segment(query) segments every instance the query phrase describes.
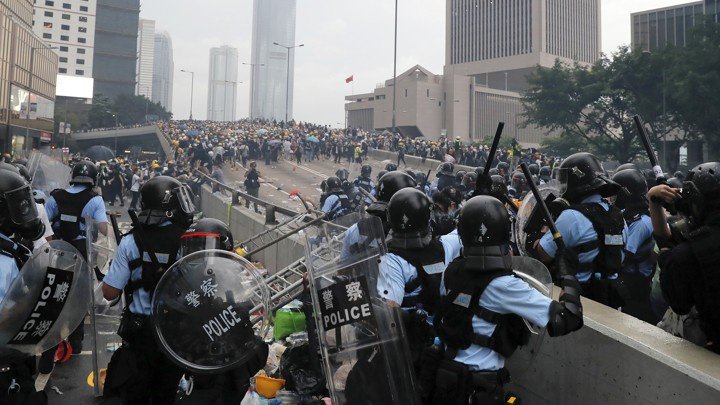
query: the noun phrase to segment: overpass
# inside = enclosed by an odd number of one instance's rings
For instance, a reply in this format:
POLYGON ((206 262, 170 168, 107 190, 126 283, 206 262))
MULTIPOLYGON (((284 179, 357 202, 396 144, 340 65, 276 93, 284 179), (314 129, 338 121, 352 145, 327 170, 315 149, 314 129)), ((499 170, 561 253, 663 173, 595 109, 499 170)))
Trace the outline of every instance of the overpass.
POLYGON ((158 152, 163 157, 168 157, 172 158, 173 152, 168 140, 162 132, 159 126, 154 124, 150 125, 128 128, 111 128, 95 130, 91 130, 87 132, 74 133, 71 137, 77 144, 83 150, 95 145, 102 145, 114 150, 128 150, 139 147, 144 151, 158 152))

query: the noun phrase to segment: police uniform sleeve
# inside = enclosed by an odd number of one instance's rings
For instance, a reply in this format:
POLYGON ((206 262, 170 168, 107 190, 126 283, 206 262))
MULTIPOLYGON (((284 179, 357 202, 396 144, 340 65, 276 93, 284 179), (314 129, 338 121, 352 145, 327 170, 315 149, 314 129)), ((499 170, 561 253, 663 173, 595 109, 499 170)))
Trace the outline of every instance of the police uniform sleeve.
POLYGON ((700 265, 695 258, 688 243, 684 243, 675 247, 674 249, 661 252, 658 258, 658 263, 660 266, 660 284, 664 297, 675 313, 682 315, 688 314, 694 305, 692 290, 692 280, 698 278, 693 273, 700 265))
POLYGON ((626 232, 627 236, 626 241, 625 251, 633 255, 637 254, 638 250, 643 243, 645 241, 651 236, 653 231, 651 222, 648 225, 649 217, 644 217, 629 226, 626 232), (647 218, 648 222, 645 221, 647 218))
POLYGON ((56 217, 58 214, 58 206, 56 200, 51 196, 47 201, 45 205, 45 210, 48 218, 51 222, 56 219, 56 217))
POLYGON ((41 204, 36 203, 37 208, 39 216, 41 220, 45 226, 45 231, 41 238, 44 239, 53 236, 54 234, 51 223, 48 218, 47 213, 44 206, 41 204))
POLYGON ((379 269, 379 275, 377 283, 377 290, 379 295, 383 298, 394 302, 398 304, 402 303, 405 293, 405 281, 403 273, 402 265, 391 253, 382 257, 379 269))
POLYGON ((328 196, 322 208, 322 212, 327 213, 329 213, 332 209, 334 204, 337 202, 338 198, 336 195, 331 195, 329 196, 328 196))
MULTIPOLYGON (((565 210, 560 215, 555 223, 558 230, 561 235, 566 246, 572 247, 576 245, 578 232, 577 231, 578 223, 576 219, 576 215, 582 215, 573 210, 565 210)), ((552 231, 548 231, 540 240, 539 244, 550 257, 555 257, 558 249, 556 244, 553 238, 552 231)))
POLYGON ((2 302, 9 288, 13 281, 19 274, 19 270, 16 264, 14 259, 10 257, 0 255, 0 302, 2 302))
POLYGON ((108 222, 106 211, 103 199, 99 196, 95 196, 90 200, 88 209, 90 215, 96 223, 104 223, 108 222))
POLYGON ((126 286, 130 279, 131 275, 131 270, 129 266, 130 245, 134 243, 132 236, 125 236, 122 240, 116 251, 109 270, 103 281, 106 284, 111 287, 122 290, 126 286))
POLYGON ((549 310, 552 300, 530 286, 522 280, 516 277, 509 277, 498 278, 492 281, 481 297, 480 304, 490 310, 503 314, 514 313, 534 324, 541 327, 545 327, 548 323, 550 314, 549 310))

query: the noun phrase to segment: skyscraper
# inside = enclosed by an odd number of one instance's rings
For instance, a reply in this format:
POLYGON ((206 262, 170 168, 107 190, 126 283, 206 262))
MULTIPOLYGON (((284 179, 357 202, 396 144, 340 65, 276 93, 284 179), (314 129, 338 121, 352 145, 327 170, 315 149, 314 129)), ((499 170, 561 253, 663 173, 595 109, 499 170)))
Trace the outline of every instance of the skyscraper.
POLYGON ((294 71, 294 49, 288 50, 273 43, 277 43, 287 46, 295 46, 296 12, 296 0, 255 0, 253 11, 253 30, 251 62, 251 87, 250 112, 251 118, 260 118, 280 120, 292 119, 293 103, 294 71))
POLYGON ((155 34, 155 20, 141 19, 139 23, 138 40, 137 77, 136 95, 143 95, 151 99, 152 95, 154 60, 155 34))
POLYGON ((700 1, 638 12, 631 14, 631 43, 633 49, 637 48, 647 51, 653 52, 668 45, 679 46, 685 46, 694 27, 701 22, 704 17, 704 11, 713 16, 715 11, 712 2, 715 0, 707 0, 706 2, 700 1))
POLYGON ((152 87, 152 102, 158 102, 168 111, 172 111, 173 80, 174 74, 174 65, 172 39, 167 32, 159 32, 155 34, 154 43, 154 61, 152 87))
POLYGON ((208 86, 208 104, 207 119, 217 121, 234 121, 236 118, 236 111, 238 64, 238 49, 227 46, 211 48, 210 53, 209 81, 208 86))
POLYGON ((137 44, 140 4, 140 0, 97 0, 97 5, 95 31, 95 50, 93 64, 93 76, 95 83, 94 94, 101 94, 111 99, 120 94, 127 94, 131 95, 135 93, 137 76, 137 44))

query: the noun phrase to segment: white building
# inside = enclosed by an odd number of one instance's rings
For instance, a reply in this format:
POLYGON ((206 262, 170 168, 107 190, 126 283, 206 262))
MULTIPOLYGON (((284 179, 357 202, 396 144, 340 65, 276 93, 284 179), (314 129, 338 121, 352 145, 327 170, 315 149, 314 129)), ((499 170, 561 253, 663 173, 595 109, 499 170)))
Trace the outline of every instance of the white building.
POLYGON ((44 42, 53 47, 59 57, 56 96, 73 97, 91 99, 93 95, 93 81, 92 77, 94 53, 94 39, 96 16, 96 0, 64 0, 62 1, 36 1, 33 28, 34 32, 42 38, 44 42))
POLYGON ((227 46, 221 47, 211 48, 210 52, 208 92, 208 102, 207 119, 215 121, 236 121, 237 100, 238 54, 238 49, 227 46))
POLYGON ((166 32, 159 32, 155 34, 154 49, 154 61, 152 91, 152 101, 159 103, 168 111, 172 111, 173 80, 174 76, 174 67, 172 37, 166 32))
POLYGON ((138 33, 138 39, 137 78, 136 95, 143 95, 150 99, 153 99, 153 80, 154 58, 155 34, 155 20, 140 19, 138 33))
POLYGON ((286 119, 291 120, 293 115, 294 53, 297 49, 288 50, 273 43, 278 43, 285 46, 295 46, 296 14, 296 0, 255 0, 253 11, 253 30, 251 62, 251 87, 250 110, 251 118, 262 118, 282 121, 286 119))

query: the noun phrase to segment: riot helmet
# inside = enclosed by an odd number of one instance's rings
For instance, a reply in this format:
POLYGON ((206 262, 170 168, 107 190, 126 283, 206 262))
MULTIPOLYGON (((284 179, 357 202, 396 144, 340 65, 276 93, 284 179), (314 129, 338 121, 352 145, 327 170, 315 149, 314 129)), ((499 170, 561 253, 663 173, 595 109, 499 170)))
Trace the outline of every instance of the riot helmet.
POLYGON ((636 206, 647 206, 648 202, 647 201, 646 195, 648 191, 648 186, 644 176, 639 170, 635 169, 626 169, 618 172, 611 179, 624 188, 623 192, 618 193, 615 204, 619 209, 624 209, 636 206))
MULTIPOLYGON (((499 170, 496 168, 492 168, 488 170, 488 175, 491 176, 499 175, 499 170)), ((478 173, 480 175, 483 173, 478 173)), ((476 172, 477 173, 477 169, 476 172)))
POLYGON ((455 179, 456 184, 462 184, 465 176, 467 173, 467 171, 462 170, 458 170, 455 174, 455 179))
POLYGON ((28 183, 32 183, 32 177, 29 172, 27 168, 23 165, 19 163, 15 162, 11 164, 16 167, 21 175, 23 176, 28 183))
POLYGON ((507 174, 510 168, 510 165, 506 162, 499 162, 496 167, 497 170, 499 175, 500 171, 501 170, 505 171, 502 173, 507 174))
POLYGON ((370 177, 372 172, 372 168, 370 165, 366 164, 361 167, 361 176, 364 177, 368 178, 370 177))
POLYGON ((618 184, 607 178, 600 162, 594 155, 586 152, 581 152, 572 155, 565 159, 560 166, 558 173, 558 179, 560 183, 560 192, 562 197, 572 203, 579 203, 583 198, 596 193, 604 197, 608 197, 617 195, 621 188, 618 184))
POLYGON ((335 174, 337 178, 338 178, 342 181, 341 182, 347 181, 349 178, 349 172, 347 169, 343 168, 339 169, 338 169, 335 174))
POLYGON ((392 163, 387 163, 385 167, 385 171, 389 172, 396 171, 398 166, 392 163))
POLYGON ((462 256, 467 257, 482 257, 482 261, 476 264, 482 269, 489 269, 510 268, 512 259, 509 253, 509 248, 511 225, 508 212, 503 203, 494 197, 488 196, 476 196, 467 201, 460 212, 458 223, 458 233, 463 245, 462 256))
POLYGON ((340 178, 335 176, 332 176, 326 179, 326 189, 328 193, 340 192, 341 190, 342 182, 340 178))
POLYGON ((469 190, 471 190, 475 188, 478 176, 476 172, 467 172, 462 180, 462 184, 469 190))
POLYGON ((73 185, 78 184, 82 184, 89 185, 95 187, 98 175, 98 169, 95 164, 88 160, 84 160, 75 164, 72 171, 72 177, 69 183, 73 185))
POLYGON ((674 177, 680 180, 680 181, 684 181, 685 180, 685 176, 683 172, 681 171, 677 171, 673 174, 673 178, 674 177))
POLYGON ((678 189, 682 189, 683 185, 683 184, 682 180, 676 177, 670 177, 666 182, 667 185, 673 188, 678 189))
POLYGON ((439 164, 436 170, 436 176, 438 177, 443 175, 446 176, 453 176, 454 170, 454 164, 450 162, 444 162, 440 164, 439 164))
POLYGON ((146 225, 158 225, 168 219, 179 227, 186 228, 191 224, 195 210, 191 191, 184 185, 177 180, 171 177, 162 175, 154 177, 146 182, 140 189, 141 199, 141 211, 139 217, 140 221, 146 225))
POLYGON ((384 175, 388 173, 388 171, 384 170, 382 170, 378 172, 377 177, 378 182, 384 175))
POLYGON ((416 175, 415 171, 414 171, 410 169, 406 169, 404 172, 414 178, 416 177, 416 175))
POLYGON ((720 209, 720 162, 708 162, 699 165, 694 168, 688 173, 687 178, 683 185, 681 203, 677 205, 677 209, 687 215, 691 216, 693 224, 697 226, 703 223, 708 214, 714 213, 720 209))
POLYGON ((517 171, 513 173, 511 181, 511 187, 521 194, 525 192, 529 189, 524 173, 520 171, 517 171))
POLYGON ((389 202, 393 195, 403 188, 413 188, 417 186, 417 182, 410 176, 405 173, 399 172, 390 172, 381 177, 378 183, 376 199, 379 201, 389 202))
POLYGON ((536 176, 539 175, 540 169, 539 165, 535 164, 537 163, 533 163, 529 165, 528 166, 528 170, 529 170, 531 174, 536 176))
POLYGON ((21 176, 18 170, 14 166, 4 163, 0 165, 0 230, 8 236, 16 234, 23 238, 31 240, 38 240, 44 233, 45 227, 38 213, 30 184, 21 176))
POLYGON ((551 179, 551 168, 548 166, 542 166, 540 169, 539 174, 539 178, 545 182, 549 182, 551 179))
POLYGON ((423 237, 429 234, 431 210, 432 204, 429 198, 422 192, 413 188, 405 188, 395 193, 388 203, 387 219, 394 236, 398 237, 415 236, 419 236, 423 237))
POLYGON ((427 179, 427 175, 425 173, 421 172, 416 172, 415 177, 415 179, 419 187, 426 183, 427 179))
POLYGON ((616 173, 621 171, 630 169, 633 170, 639 170, 639 168, 633 163, 626 163, 617 167, 617 168, 615 171, 616 173))
POLYGON ((181 237, 181 251, 183 256, 199 251, 212 249, 232 251, 234 246, 233 237, 227 225, 218 219, 210 218, 203 218, 194 223, 181 237))

